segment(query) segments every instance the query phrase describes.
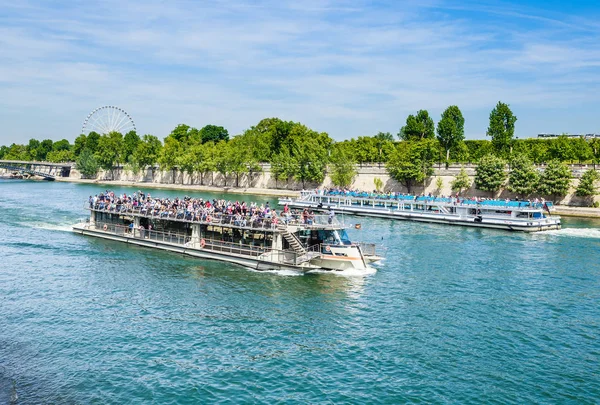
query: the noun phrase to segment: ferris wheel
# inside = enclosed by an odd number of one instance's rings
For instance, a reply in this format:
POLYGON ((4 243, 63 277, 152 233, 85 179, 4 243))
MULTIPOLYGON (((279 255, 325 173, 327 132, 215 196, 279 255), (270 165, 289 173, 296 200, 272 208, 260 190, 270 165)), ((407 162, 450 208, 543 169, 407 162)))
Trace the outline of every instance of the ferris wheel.
POLYGON ((84 120, 81 133, 86 135, 93 131, 99 134, 107 134, 111 132, 118 132, 122 134, 125 134, 130 131, 136 131, 135 123, 129 114, 124 110, 115 106, 103 106, 93 110, 84 120))

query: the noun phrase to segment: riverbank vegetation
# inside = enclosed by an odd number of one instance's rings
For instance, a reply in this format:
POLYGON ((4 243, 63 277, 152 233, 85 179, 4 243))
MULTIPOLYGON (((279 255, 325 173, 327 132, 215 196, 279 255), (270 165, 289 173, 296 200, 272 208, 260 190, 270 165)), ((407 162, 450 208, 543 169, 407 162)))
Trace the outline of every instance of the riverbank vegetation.
MULTIPOLYGON (((268 117, 233 138, 224 127, 209 124, 199 129, 183 124, 179 125, 163 140, 149 133, 140 137, 136 132, 99 134, 94 132, 79 135, 72 144, 66 139, 58 141, 32 139, 25 145, 14 144, 0 147, 0 160, 15 160, 61 162, 74 161, 84 177, 93 178, 100 168, 111 174, 116 167, 123 166, 135 173, 148 168, 199 175, 200 184, 212 183, 214 174, 218 173, 238 184, 241 176, 251 176, 262 169, 260 163, 270 163, 272 175, 279 185, 293 179, 303 185, 321 183, 328 171, 334 184, 343 187, 350 186, 356 174, 356 164, 378 164, 386 167, 391 177, 411 191, 431 179, 434 165, 465 164, 477 163, 475 183, 477 189, 494 193, 504 187, 521 195, 540 193, 557 196, 567 192, 571 174, 565 163, 600 163, 600 139, 589 139, 560 136, 553 139, 518 139, 514 136, 517 119, 507 104, 499 102, 490 113, 486 140, 464 140, 464 118, 458 106, 449 106, 436 124, 425 109, 409 115, 396 137, 390 133, 379 133, 336 142, 327 133, 316 131, 300 123, 268 117)), ((460 192, 471 185, 462 170, 453 183, 453 189, 460 192)), ((578 193, 596 193, 595 182, 599 181, 590 174, 585 174, 584 181, 587 187, 578 193)))

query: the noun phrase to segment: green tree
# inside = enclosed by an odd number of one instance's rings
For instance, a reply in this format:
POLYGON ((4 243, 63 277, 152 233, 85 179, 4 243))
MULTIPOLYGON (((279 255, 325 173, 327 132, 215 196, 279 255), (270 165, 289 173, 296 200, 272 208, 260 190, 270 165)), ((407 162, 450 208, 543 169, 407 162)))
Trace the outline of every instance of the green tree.
POLYGON ((512 112, 508 105, 499 101, 496 106, 491 112, 489 118, 489 126, 486 134, 492 138, 492 144, 497 156, 507 157, 509 155, 512 145, 514 135, 515 123, 517 121, 517 117, 512 112))
POLYGON ((228 175, 230 174, 230 163, 229 158, 228 143, 223 140, 215 144, 215 155, 214 153, 215 170, 223 176, 224 180, 224 186, 227 186, 228 175))
POLYGON ((62 139, 62 140, 54 142, 52 146, 52 151, 68 151, 72 149, 72 147, 70 143, 67 139, 62 139))
POLYGON ((540 178, 540 182, 538 187, 538 191, 543 194, 548 196, 552 196, 555 201, 558 196, 563 196, 567 194, 569 190, 571 182, 571 172, 567 165, 555 159, 549 162, 540 178))
POLYGON ((198 155, 201 154, 201 144, 195 144, 183 150, 177 158, 177 165, 182 172, 181 181, 183 185, 184 179, 183 173, 187 173, 190 177, 190 180, 193 185, 193 175, 197 166, 197 162, 199 158, 198 155))
POLYGON ((458 191, 459 195, 465 189, 470 189, 472 182, 464 167, 461 167, 460 171, 455 177, 451 184, 452 190, 458 191))
POLYGON ((210 142, 214 142, 216 143, 222 140, 225 141, 229 140, 229 134, 227 130, 222 126, 210 125, 206 125, 199 131, 202 143, 210 142))
POLYGON ((594 138, 590 140, 589 144, 591 149, 592 149, 593 161, 594 165, 600 162, 600 138, 594 138))
POLYGON ((508 188, 509 191, 525 196, 529 195, 535 191, 539 182, 539 174, 531 161, 523 154, 519 154, 514 156, 511 162, 511 170, 509 175, 508 188))
POLYGON ((404 142, 399 145, 389 159, 386 165, 387 170, 391 177, 406 187, 410 194, 414 186, 419 183, 424 183, 434 173, 433 164, 438 153, 434 140, 424 140, 417 142, 404 142))
POLYGON ((540 164, 550 159, 548 150, 549 146, 549 140, 545 139, 528 138, 523 140, 515 140, 513 144, 513 153, 526 155, 532 162, 536 164, 540 164))
POLYGON ((37 160, 38 150, 40 147, 40 142, 36 139, 30 139, 26 148, 28 154, 33 160, 37 160))
MULTIPOLYGON (((175 139, 178 143, 182 144, 183 143, 187 143, 190 135, 190 131, 191 127, 185 124, 178 124, 171 132, 168 137, 175 139)), ((165 142, 166 144, 166 140, 165 138, 165 142)))
POLYGON ((4 159, 7 160, 14 160, 27 161, 31 160, 31 155, 29 154, 27 146, 13 143, 9 146, 5 152, 4 159))
POLYGON ((557 160, 563 162, 576 160, 577 156, 576 152, 573 149, 573 145, 570 138, 564 135, 562 135, 554 139, 551 139, 548 149, 548 154, 550 159, 557 160))
POLYGON ((600 174, 594 169, 589 169, 581 176, 580 181, 576 189, 576 195, 583 197, 592 197, 598 194, 598 188, 597 183, 600 178, 600 174))
POLYGON ((236 136, 228 143, 228 147, 226 153, 226 158, 228 162, 228 171, 236 176, 236 187, 239 187, 239 183, 240 177, 251 172, 255 172, 260 170, 258 163, 254 158, 251 149, 247 143, 248 139, 240 136, 236 136))
POLYGON ((594 154, 593 149, 586 139, 581 137, 575 139, 571 139, 571 146, 573 151, 574 159, 578 161, 580 164, 594 159, 594 154))
POLYGON ((47 154, 52 151, 53 147, 53 141, 49 139, 44 139, 46 140, 41 141, 36 154, 36 160, 41 161, 45 161, 47 157, 47 154))
POLYGON ((459 142, 455 147, 451 149, 450 154, 450 159, 456 162, 469 162, 470 160, 469 149, 465 144, 464 142, 459 142))
POLYGON ((94 178, 97 174, 99 169, 99 165, 95 158, 93 153, 88 149, 83 149, 78 157, 76 162, 76 166, 77 170, 81 173, 83 177, 88 178, 94 178))
POLYGON ((500 190, 506 179, 505 167, 506 163, 502 158, 489 154, 481 158, 476 168, 475 183, 476 188, 480 190, 494 192, 500 190))
POLYGON ((352 184, 357 172, 355 165, 355 162, 348 158, 342 149, 335 149, 331 157, 330 172, 330 177, 333 185, 341 187, 348 187, 352 184))
POLYGON ((588 205, 592 205, 594 198, 594 196, 598 194, 598 186, 597 184, 600 179, 600 174, 594 169, 589 169, 581 176, 580 180, 575 192, 577 196, 584 197, 587 201, 588 205))
POLYGON ((138 170, 144 169, 151 165, 153 169, 152 173, 154 176, 154 165, 156 164, 161 153, 162 144, 156 136, 152 135, 146 134, 138 144, 133 154, 133 163, 137 171, 138 170))
POLYGON ((56 163, 65 162, 71 162, 75 160, 75 157, 71 150, 59 150, 57 151, 52 151, 47 154, 46 159, 47 161, 56 163))
POLYGON ((94 131, 91 131, 86 137, 85 148, 86 148, 92 153, 96 153, 98 146, 98 145, 100 138, 100 134, 94 131))
POLYGON ((117 132, 112 132, 101 136, 98 142, 95 158, 101 168, 112 173, 110 177, 114 179, 114 170, 122 161, 121 159, 123 147, 123 135, 117 132))
POLYGON ((383 162, 388 159, 384 157, 386 154, 386 149, 388 149, 391 145, 393 149, 394 140, 393 135, 388 132, 380 132, 373 137, 376 148, 377 148, 378 154, 377 162, 383 162))
POLYGON ((295 161, 298 166, 294 176, 297 181, 301 181, 303 189, 305 186, 306 182, 320 183, 324 180, 326 167, 328 160, 328 147, 326 146, 328 142, 325 138, 330 139, 325 133, 318 134, 303 127, 298 134, 293 135, 291 153, 295 161), (309 136, 305 135, 312 134, 309 136))
POLYGON ((86 139, 87 139, 86 135, 82 134, 75 139, 72 150, 75 156, 78 157, 82 150, 85 148, 86 144, 86 139))
POLYGON ((7 146, 3 145, 1 146, 0 147, 0 159, 4 159, 4 157, 8 154, 9 148, 7 146))
POLYGON ((448 165, 449 158, 451 149, 455 148, 464 141, 464 119, 460 110, 457 106, 449 106, 442 114, 441 119, 438 123, 437 128, 437 139, 446 152, 446 164, 448 165))
POLYGON ((271 173, 276 181, 275 185, 278 189, 278 181, 287 181, 296 175, 298 164, 292 156, 287 148, 282 148, 282 150, 277 154, 273 156, 271 163, 271 173))
POLYGON ((443 189, 444 182, 442 178, 441 177, 437 177, 436 180, 436 189, 438 194, 441 193, 442 187, 443 189))
MULTIPOLYGON (((200 154, 198 158, 196 169, 200 174, 201 185, 204 185, 204 178, 205 174, 209 173, 213 174, 216 169, 215 152, 215 146, 214 142, 207 142, 201 146, 200 150, 200 154)), ((211 183, 212 185, 212 178, 211 183)))
POLYGON ((364 136, 359 136, 356 140, 352 139, 351 142, 354 151, 354 155, 357 162, 362 163, 379 162, 379 151, 372 137, 364 136))
POLYGON ((298 129, 296 128, 302 124, 297 124, 291 121, 287 122, 283 121, 278 118, 265 118, 256 125, 245 131, 243 135, 251 140, 253 155, 256 160, 262 162, 268 162, 284 148, 290 149, 291 145, 290 137, 293 131, 298 129))
POLYGON ((406 125, 401 128, 398 136, 401 140, 408 141, 416 141, 424 139, 433 139, 435 136, 433 119, 429 115, 428 110, 419 110, 416 116, 412 115, 407 116, 406 125))
POLYGON ((122 161, 134 161, 133 156, 141 140, 135 131, 131 130, 125 135, 123 139, 123 144, 122 161))
POLYGON ((492 153, 492 145, 490 141, 486 140, 465 140, 464 143, 468 151, 468 156, 469 162, 477 162, 484 156, 492 153))
POLYGON ((374 181, 375 188, 378 193, 382 192, 384 188, 384 184, 382 180, 380 178, 376 177, 375 176, 374 181))
POLYGON ((179 162, 179 157, 181 154, 181 144, 176 137, 168 136, 165 139, 164 145, 158 158, 158 162, 161 170, 167 171, 172 170, 173 183, 175 181, 175 174, 176 167, 179 162))

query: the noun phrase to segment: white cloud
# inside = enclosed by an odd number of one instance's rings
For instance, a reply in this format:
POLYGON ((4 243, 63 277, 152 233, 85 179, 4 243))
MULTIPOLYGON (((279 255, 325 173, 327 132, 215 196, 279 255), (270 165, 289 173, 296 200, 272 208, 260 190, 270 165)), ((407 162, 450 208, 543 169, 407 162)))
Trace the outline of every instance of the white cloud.
MULTIPOLYGON (((447 105, 458 104, 465 114, 467 136, 484 134, 489 111, 499 99, 549 125, 579 106, 599 106, 600 46, 595 40, 600 27, 580 16, 561 19, 520 7, 473 6, 468 11, 447 3, 390 3, 378 8, 365 1, 297 1, 121 2, 111 0, 49 8, 43 3, 0 3, 0 135, 0 144, 43 136, 74 139, 88 111, 103 104, 120 105, 135 118, 139 131, 164 136, 180 121, 196 126, 213 123, 226 126, 235 135, 265 117, 274 116, 303 122, 336 138, 373 134, 381 130, 396 133, 408 114, 425 107, 436 118, 447 105), (545 117, 543 108, 553 108, 545 117), (34 118, 23 122, 23 114, 34 118)), ((536 122, 520 117, 517 129, 524 136, 537 132, 536 122)), ((570 132, 594 130, 599 125, 591 118, 570 132)))

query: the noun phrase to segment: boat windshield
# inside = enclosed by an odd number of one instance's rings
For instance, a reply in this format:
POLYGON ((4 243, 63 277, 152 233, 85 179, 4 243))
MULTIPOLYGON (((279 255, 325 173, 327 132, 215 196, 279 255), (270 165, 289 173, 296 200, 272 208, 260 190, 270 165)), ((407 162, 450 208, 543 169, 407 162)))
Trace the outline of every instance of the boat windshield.
POLYGON ((345 230, 341 228, 341 230, 318 230, 319 238, 322 242, 322 243, 334 245, 351 245, 352 243, 349 238, 345 230))
POLYGON ((341 230, 334 231, 337 235, 337 239, 339 240, 340 244, 347 245, 351 245, 352 243, 349 238, 345 229, 341 229, 341 230))

